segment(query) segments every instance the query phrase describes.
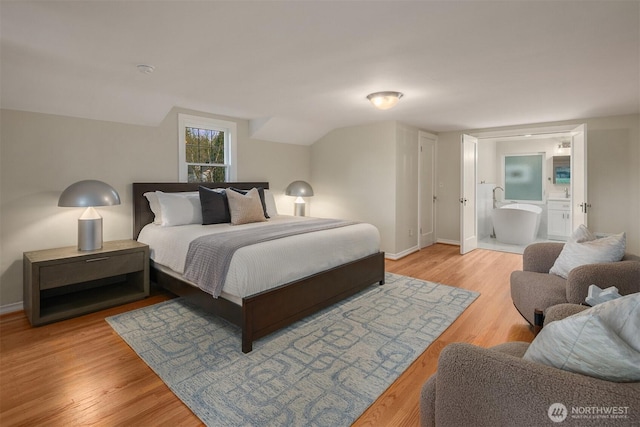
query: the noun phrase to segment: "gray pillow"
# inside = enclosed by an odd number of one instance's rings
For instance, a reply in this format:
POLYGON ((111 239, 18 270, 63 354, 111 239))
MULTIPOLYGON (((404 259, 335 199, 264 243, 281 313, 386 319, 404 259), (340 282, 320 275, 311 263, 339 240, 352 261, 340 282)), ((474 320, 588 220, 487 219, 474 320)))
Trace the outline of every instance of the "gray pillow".
POLYGON ((562 277, 566 279, 570 271, 579 266, 589 264, 620 261, 624 257, 626 245, 626 237, 624 232, 619 234, 613 235, 589 241, 577 242, 571 240, 566 243, 551 269, 549 273, 562 277))
POLYGON ((199 191, 202 213, 202 224, 204 225, 224 223, 230 223, 231 219, 227 197, 224 189, 212 189, 200 186, 199 191))
POLYGON ((562 320, 552 322, 545 326, 527 349, 523 359, 610 381, 621 382, 640 381, 640 308, 640 294, 636 293, 603 303, 562 320))

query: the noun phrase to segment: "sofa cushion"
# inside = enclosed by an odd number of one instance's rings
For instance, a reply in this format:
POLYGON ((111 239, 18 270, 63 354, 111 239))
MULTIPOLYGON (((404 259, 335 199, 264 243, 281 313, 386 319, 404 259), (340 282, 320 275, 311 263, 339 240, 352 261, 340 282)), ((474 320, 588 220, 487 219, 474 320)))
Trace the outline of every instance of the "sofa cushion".
POLYGON ((619 234, 613 235, 593 240, 580 242, 571 240, 566 243, 551 269, 548 273, 567 278, 570 271, 579 266, 589 264, 620 261, 625 254, 626 240, 625 232, 619 234))
POLYGON ((523 359, 544 364, 572 372, 582 374, 609 381, 623 382, 640 381, 640 306, 640 294, 632 294, 627 296, 603 303, 562 320, 552 322, 544 327, 526 351, 523 359))

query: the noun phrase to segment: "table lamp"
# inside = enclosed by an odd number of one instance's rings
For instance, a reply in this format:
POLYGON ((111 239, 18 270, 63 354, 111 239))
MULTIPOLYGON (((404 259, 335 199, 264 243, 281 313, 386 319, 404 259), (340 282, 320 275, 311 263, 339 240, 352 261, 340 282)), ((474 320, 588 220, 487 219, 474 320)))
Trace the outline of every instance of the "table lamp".
POLYGON ((312 187, 308 183, 304 181, 299 180, 291 183, 286 189, 285 194, 291 196, 297 197, 294 203, 295 203, 294 216, 305 216, 305 202, 303 197, 309 197, 314 195, 312 187))
POLYGON ((103 227, 102 222, 102 218, 93 207, 99 206, 120 205, 120 198, 116 190, 109 185, 101 181, 95 180, 84 180, 75 183, 66 188, 61 194, 58 202, 58 206, 63 207, 86 207, 85 212, 78 218, 78 250, 83 251, 95 250, 102 248, 103 239, 102 234, 103 227))

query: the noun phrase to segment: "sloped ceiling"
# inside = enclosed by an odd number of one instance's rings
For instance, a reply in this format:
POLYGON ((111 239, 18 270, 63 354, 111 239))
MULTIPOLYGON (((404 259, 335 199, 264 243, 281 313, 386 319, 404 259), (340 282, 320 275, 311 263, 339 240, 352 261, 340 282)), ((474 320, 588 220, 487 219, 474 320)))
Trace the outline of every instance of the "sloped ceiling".
POLYGON ((174 106, 249 120, 252 138, 298 144, 311 144, 331 129, 382 120, 396 120, 436 132, 635 113, 640 111, 640 2, 446 1, 341 1, 1 1, 0 6, 0 104, 3 108, 147 125, 157 125, 174 106), (402 91, 405 95, 398 106, 388 111, 376 111, 365 98, 368 93, 385 90, 402 91), (136 64, 154 64, 156 72, 146 75, 137 71, 136 64))

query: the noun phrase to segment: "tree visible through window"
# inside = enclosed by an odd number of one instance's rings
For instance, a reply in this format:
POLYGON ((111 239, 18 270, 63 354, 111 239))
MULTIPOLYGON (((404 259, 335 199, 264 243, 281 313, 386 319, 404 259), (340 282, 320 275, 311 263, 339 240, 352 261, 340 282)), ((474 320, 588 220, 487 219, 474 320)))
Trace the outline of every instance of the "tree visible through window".
POLYGON ((188 166, 188 182, 226 182, 225 150, 225 133, 219 130, 205 129, 190 127, 186 127, 185 131, 186 147, 186 162, 188 166))
POLYGON ((190 182, 229 182, 235 179, 234 163, 235 157, 235 135, 237 126, 235 122, 226 121, 209 118, 178 114, 179 130, 179 180, 190 182))

